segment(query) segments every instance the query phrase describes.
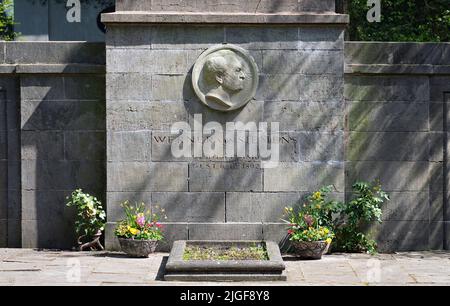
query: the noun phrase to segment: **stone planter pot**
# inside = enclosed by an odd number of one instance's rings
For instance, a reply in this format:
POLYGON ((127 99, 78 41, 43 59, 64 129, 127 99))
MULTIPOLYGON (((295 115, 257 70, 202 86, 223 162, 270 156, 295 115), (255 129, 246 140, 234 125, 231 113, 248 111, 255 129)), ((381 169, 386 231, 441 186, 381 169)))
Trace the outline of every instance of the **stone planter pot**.
POLYGON ((303 259, 321 259, 323 255, 327 253, 329 249, 330 244, 329 244, 325 241, 316 241, 312 242, 300 241, 291 241, 292 246, 294 250, 295 255, 296 255, 303 259))
POLYGON ((121 246, 122 251, 132 257, 148 257, 150 253, 154 253, 157 246, 158 242, 157 240, 139 240, 122 238, 118 238, 119 241, 121 246))

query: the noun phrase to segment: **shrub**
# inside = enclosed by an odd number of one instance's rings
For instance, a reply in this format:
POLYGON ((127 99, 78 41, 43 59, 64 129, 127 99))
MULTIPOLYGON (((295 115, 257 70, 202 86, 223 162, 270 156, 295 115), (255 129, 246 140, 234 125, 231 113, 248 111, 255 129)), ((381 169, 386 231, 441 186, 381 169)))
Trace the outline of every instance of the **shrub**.
POLYGON ((77 210, 77 218, 75 222, 75 230, 79 237, 91 238, 99 232, 97 231, 103 231, 106 221, 106 214, 102 207, 101 202, 94 197, 88 194, 83 192, 82 189, 78 189, 73 191, 71 195, 66 198, 70 201, 67 204, 68 207, 75 207, 77 210))

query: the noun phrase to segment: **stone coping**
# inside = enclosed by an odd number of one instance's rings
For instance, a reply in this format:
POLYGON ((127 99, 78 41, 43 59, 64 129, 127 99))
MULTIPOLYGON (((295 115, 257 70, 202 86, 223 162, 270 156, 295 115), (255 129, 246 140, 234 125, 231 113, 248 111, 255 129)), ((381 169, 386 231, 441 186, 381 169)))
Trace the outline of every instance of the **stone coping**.
POLYGON ((330 13, 239 13, 215 13, 157 12, 135 11, 127 11, 123 12, 108 13, 102 15, 102 22, 109 24, 119 23, 134 24, 140 24, 144 23, 155 24, 257 24, 261 25, 268 24, 333 24, 345 26, 349 21, 349 15, 330 13))
POLYGON ((278 246, 275 242, 271 241, 193 241, 195 240, 187 241, 184 240, 180 241, 175 241, 166 266, 166 271, 170 273, 181 272, 238 272, 257 273, 282 272, 285 268, 278 246), (187 245, 204 245, 219 246, 237 245, 244 246, 253 244, 265 244, 269 259, 270 260, 230 260, 226 261, 210 260, 195 260, 187 261, 183 260, 183 255, 187 245))
POLYGON ((106 74, 106 65, 82 64, 0 64, 0 74, 66 74, 106 74))
POLYGON ((398 64, 346 64, 344 73, 347 74, 405 74, 444 75, 450 75, 450 65, 420 65, 398 64))

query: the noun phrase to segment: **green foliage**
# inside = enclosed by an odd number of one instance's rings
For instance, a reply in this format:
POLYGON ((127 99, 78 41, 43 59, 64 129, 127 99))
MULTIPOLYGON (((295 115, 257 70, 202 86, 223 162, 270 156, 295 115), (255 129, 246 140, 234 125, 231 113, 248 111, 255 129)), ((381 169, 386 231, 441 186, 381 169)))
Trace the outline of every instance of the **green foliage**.
POLYGON ((84 194, 80 188, 72 192, 71 196, 67 197, 68 202, 67 205, 69 207, 75 207, 77 210, 77 218, 75 222, 75 227, 76 233, 80 236, 93 237, 99 230, 103 231, 105 225, 106 219, 106 214, 102 207, 101 202, 97 200, 97 198, 85 193, 84 194))
POLYGON ((389 200, 388 194, 381 190, 381 186, 379 182, 370 183, 364 182, 357 182, 352 185, 353 194, 352 198, 349 202, 343 203, 329 198, 329 193, 333 190, 332 186, 323 187, 306 198, 306 202, 302 205, 298 211, 291 207, 284 208, 288 218, 289 226, 288 232, 290 240, 299 241, 315 241, 335 238, 332 246, 334 250, 348 252, 362 252, 375 253, 377 246, 375 241, 364 234, 364 227, 371 222, 381 222, 382 211, 381 207, 384 202, 389 200))
POLYGON ((381 22, 377 22, 369 23, 366 18, 367 13, 370 8, 367 4, 367 0, 348 0, 348 12, 350 16, 350 25, 349 30, 350 40, 369 41, 416 41, 425 42, 432 41, 439 42, 450 41, 450 0, 381 0, 381 22))
POLYGON ((164 212, 164 208, 159 211, 159 206, 155 206, 154 212, 152 214, 148 209, 146 212, 144 203, 138 204, 131 206, 127 200, 121 205, 125 213, 125 217, 119 224, 115 231, 115 235, 121 238, 135 239, 140 240, 163 240, 162 226, 159 222, 164 212))
POLYGON ((9 14, 13 9, 13 4, 11 0, 4 0, 0 2, 0 38, 1 40, 10 41, 14 40, 18 35, 18 33, 14 32, 14 24, 15 26, 14 18, 9 14))
POLYGON ((336 220, 335 224, 336 238, 335 249, 347 252, 362 252, 375 253, 377 245, 375 241, 364 234, 362 230, 364 226, 371 222, 377 222, 381 223, 382 211, 381 206, 385 201, 389 201, 389 197, 387 193, 381 190, 381 186, 379 182, 372 183, 362 182, 357 182, 352 186, 353 194, 352 200, 343 206, 341 213, 341 220, 336 220))

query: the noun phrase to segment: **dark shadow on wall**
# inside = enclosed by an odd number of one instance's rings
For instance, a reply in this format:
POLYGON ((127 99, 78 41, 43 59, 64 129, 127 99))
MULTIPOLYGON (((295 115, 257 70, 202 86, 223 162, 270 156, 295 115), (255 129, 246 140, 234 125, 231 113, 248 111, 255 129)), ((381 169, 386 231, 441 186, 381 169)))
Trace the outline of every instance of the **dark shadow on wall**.
POLYGON ((70 249, 75 245, 76 239, 74 231, 75 209, 66 207, 66 197, 74 190, 78 188, 99 198, 102 203, 106 203, 105 191, 106 185, 105 153, 106 144, 105 129, 105 99, 104 94, 105 80, 103 75, 76 75, 64 73, 60 75, 25 75, 21 77, 22 147, 22 218, 23 247, 70 249))

